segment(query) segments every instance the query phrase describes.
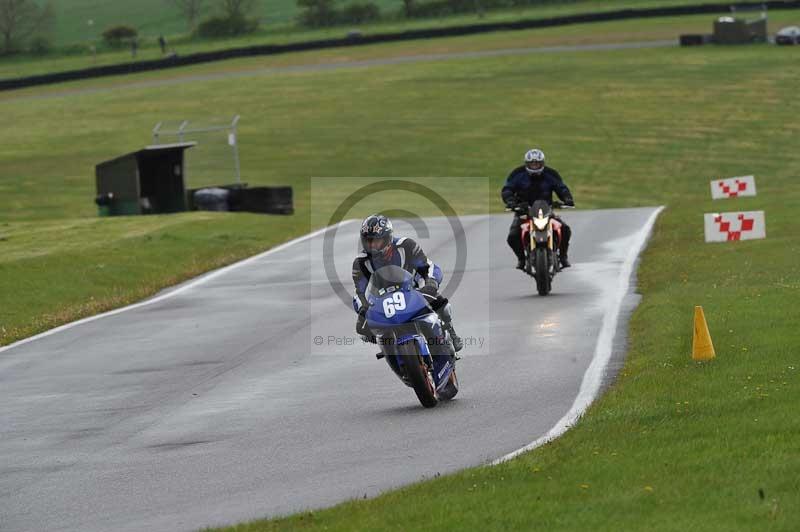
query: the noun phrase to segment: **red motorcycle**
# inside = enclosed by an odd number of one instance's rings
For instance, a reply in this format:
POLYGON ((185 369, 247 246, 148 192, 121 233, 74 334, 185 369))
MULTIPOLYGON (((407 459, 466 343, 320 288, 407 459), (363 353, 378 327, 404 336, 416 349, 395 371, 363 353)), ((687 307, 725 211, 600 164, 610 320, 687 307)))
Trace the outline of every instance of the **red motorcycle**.
POLYGON ((526 209, 522 207, 514 209, 522 220, 521 229, 522 246, 525 256, 525 272, 535 278, 538 293, 543 296, 550 293, 554 277, 561 270, 560 263, 560 245, 562 224, 553 216, 553 208, 563 207, 560 203, 554 202, 552 208, 545 200, 538 200, 526 209))

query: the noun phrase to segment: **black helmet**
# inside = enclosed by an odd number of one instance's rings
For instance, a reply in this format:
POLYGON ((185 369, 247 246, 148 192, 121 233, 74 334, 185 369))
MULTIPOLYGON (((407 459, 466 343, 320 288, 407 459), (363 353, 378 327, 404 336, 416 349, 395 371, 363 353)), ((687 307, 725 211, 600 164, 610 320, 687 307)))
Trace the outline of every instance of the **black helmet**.
POLYGON ((363 221, 360 232, 360 238, 362 247, 365 252, 371 256, 376 256, 385 253, 392 241, 393 231, 391 221, 386 217, 380 214, 375 214, 368 217, 363 221))

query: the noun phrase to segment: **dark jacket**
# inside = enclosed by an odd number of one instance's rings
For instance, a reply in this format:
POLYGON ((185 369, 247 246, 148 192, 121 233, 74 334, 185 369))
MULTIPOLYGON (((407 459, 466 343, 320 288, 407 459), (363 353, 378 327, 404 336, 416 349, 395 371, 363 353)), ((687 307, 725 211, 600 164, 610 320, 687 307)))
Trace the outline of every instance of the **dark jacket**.
POLYGON ((573 196, 557 171, 552 168, 546 166, 540 175, 530 175, 524 166, 517 167, 509 174, 501 193, 504 204, 509 205, 518 202, 526 202, 531 206, 535 200, 544 200, 552 205, 552 194, 555 193, 564 204, 574 204, 573 196))

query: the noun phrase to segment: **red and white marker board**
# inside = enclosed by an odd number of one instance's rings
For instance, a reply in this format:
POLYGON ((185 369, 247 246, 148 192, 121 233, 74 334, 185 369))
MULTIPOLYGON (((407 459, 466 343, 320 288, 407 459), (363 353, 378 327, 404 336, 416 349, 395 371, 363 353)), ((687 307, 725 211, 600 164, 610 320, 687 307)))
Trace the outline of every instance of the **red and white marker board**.
POLYGON ((705 242, 720 242, 757 239, 762 239, 766 237, 765 218, 764 211, 749 211, 745 212, 709 213, 704 214, 705 228, 705 242))
POLYGON ((723 199, 740 197, 745 196, 756 196, 756 190, 755 179, 753 175, 747 176, 735 177, 711 181, 711 191, 712 199, 723 199))

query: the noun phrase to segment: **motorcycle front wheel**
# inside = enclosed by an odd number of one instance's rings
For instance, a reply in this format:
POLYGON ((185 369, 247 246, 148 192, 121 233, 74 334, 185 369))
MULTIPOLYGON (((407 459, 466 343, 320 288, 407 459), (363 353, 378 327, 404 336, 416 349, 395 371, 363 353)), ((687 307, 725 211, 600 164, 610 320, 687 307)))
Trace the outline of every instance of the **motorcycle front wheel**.
POLYGON ((535 276, 538 294, 543 296, 548 294, 551 288, 550 277, 550 270, 548 262, 548 250, 544 248, 536 248, 535 253, 535 276))
POLYGON ((434 381, 427 366, 420 355, 416 351, 416 344, 410 341, 407 345, 399 346, 404 352, 400 356, 402 360, 406 375, 418 398, 423 407, 430 408, 435 407, 438 401, 436 397, 434 381))

